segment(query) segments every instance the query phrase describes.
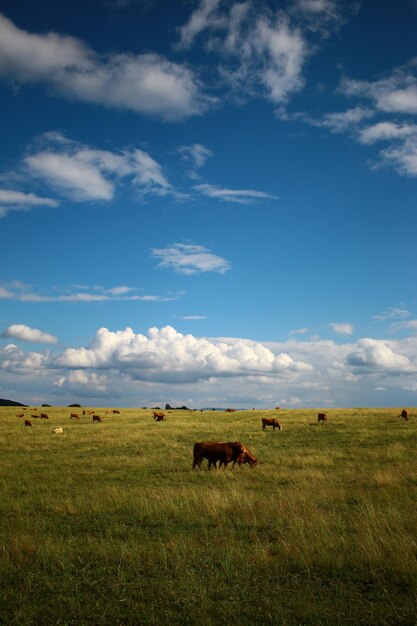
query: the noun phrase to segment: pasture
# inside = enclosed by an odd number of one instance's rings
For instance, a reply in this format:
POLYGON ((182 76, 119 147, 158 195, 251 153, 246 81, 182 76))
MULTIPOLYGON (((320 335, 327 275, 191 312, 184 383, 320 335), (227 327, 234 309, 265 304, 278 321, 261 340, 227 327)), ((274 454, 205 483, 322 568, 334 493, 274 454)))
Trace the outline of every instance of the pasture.
POLYGON ((416 625, 417 619, 417 410, 411 409, 408 423, 399 417, 400 409, 328 409, 328 424, 317 424, 317 409, 301 410, 222 412, 168 411, 166 422, 154 422, 151 410, 121 409, 121 415, 106 414, 102 408, 95 411, 104 421, 92 424, 92 415, 71 421, 69 408, 47 408, 49 420, 31 419, 34 428, 25 427, 20 408, 0 408, 1 473, 0 522, 0 625, 185 625, 214 626, 235 623, 241 625, 416 625), (257 467, 207 471, 206 460, 200 470, 192 470, 193 442, 206 440, 237 441, 244 443, 260 461, 257 467), (284 427, 282 431, 262 430, 261 417, 277 417, 284 427), (62 426, 63 434, 53 434, 51 429, 62 426))

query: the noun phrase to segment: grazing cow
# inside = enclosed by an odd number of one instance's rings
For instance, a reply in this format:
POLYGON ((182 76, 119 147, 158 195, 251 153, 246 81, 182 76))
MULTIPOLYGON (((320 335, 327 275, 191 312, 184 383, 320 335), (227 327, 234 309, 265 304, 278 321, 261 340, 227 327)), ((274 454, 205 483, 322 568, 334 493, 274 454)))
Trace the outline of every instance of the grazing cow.
POLYGON ((408 421, 409 417, 408 411, 404 409, 401 412, 400 416, 406 421, 408 421))
POLYGON ((76 413, 71 413, 70 415, 70 419, 79 419, 79 415, 76 413))
POLYGON ((208 461, 208 469, 210 470, 212 465, 216 468, 217 461, 226 468, 227 464, 231 462, 235 462, 241 454, 245 452, 244 446, 238 441, 225 443, 221 442, 198 442, 194 444, 193 453, 194 457, 193 464, 193 469, 197 466, 201 469, 201 463, 205 457, 208 461))
POLYGON ((82 410, 84 411, 82 413, 84 417, 86 414, 86 410, 82 410))
POLYGON ((227 408, 226 410, 225 408, 225 412, 231 412, 229 413, 233 412, 236 412, 236 410, 231 408, 227 408))
POLYGON ((27 427, 33 427, 33 426, 30 420, 26 419, 25 418, 24 426, 27 427))
POLYGON ((262 418, 262 430, 264 430, 265 431, 267 426, 272 426, 274 431, 276 427, 277 428, 282 431, 283 427, 276 418, 262 418))
POLYGON ((327 420, 327 415, 324 413, 318 413, 317 423, 327 423, 328 419, 327 420))
POLYGON ((24 413, 20 413, 16 415, 18 418, 22 418, 26 416, 25 415, 24 413))
POLYGON ((240 467, 245 463, 249 464, 251 468, 255 467, 257 463, 258 462, 256 458, 246 446, 242 445, 243 449, 244 447, 244 452, 238 456, 238 458, 233 463, 232 468, 235 464, 237 460, 237 462, 240 467))
POLYGON ((39 415, 33 414, 31 414, 31 418, 32 418, 36 419, 39 418, 39 415))
POLYGON ((52 432, 55 434, 62 434, 64 432, 62 427, 57 427, 52 430, 52 432))
POLYGON ((120 411, 118 410, 112 410, 112 413, 115 414, 120 414, 120 411))
POLYGON ((275 410, 280 410, 280 406, 276 406, 278 407, 275 407, 275 410))
POLYGON ((153 418, 157 421, 163 421, 165 417, 164 413, 162 412, 153 412, 153 418))
POLYGON ((41 419, 49 419, 48 415, 45 413, 41 413, 40 416, 41 419))
POLYGON ((93 415, 92 419, 93 423, 96 422, 102 422, 102 418, 101 417, 97 415, 93 415))

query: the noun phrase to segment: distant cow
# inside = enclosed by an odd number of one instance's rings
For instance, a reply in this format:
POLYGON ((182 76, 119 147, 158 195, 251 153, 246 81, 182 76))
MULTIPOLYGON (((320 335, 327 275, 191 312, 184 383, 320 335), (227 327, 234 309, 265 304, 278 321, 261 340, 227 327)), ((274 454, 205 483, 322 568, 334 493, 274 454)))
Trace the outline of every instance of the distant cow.
POLYGON ((45 413, 41 413, 40 416, 40 418, 45 419, 49 419, 48 415, 45 413))
POLYGON ((231 408, 227 408, 226 410, 225 408, 225 412, 236 412, 236 410, 231 408))
POLYGON ((62 427, 57 427, 52 430, 52 432, 55 434, 62 434, 64 432, 62 427))
POLYGON ((274 431, 276 427, 277 428, 282 431, 283 427, 276 418, 262 418, 262 428, 265 432, 267 426, 272 426, 274 431))
POLYGON ((70 415, 70 419, 79 419, 79 415, 76 413, 71 413, 70 415))
POLYGON ((26 416, 25 415, 24 413, 20 413, 16 415, 18 418, 22 418, 26 416))
POLYGON ((112 410, 112 413, 115 414, 120 414, 120 411, 118 410, 112 410))
POLYGON ((25 418, 24 426, 27 427, 33 427, 33 426, 30 420, 26 419, 25 418))
POLYGON ((93 415, 92 419, 93 423, 96 422, 102 422, 102 418, 101 417, 97 415, 93 415))
POLYGON ((318 413, 317 422, 320 423, 327 423, 328 419, 327 420, 327 415, 324 413, 318 413))
POLYGON ((39 415, 33 414, 31 414, 31 418, 38 419, 39 417, 39 415))
POLYGON ((162 412, 153 412, 153 418, 157 421, 163 421, 165 417, 165 414, 162 412))
POLYGON ((251 468, 255 467, 257 463, 258 462, 256 458, 247 447, 242 444, 243 449, 244 447, 244 452, 238 456, 238 458, 233 463, 233 467, 232 465, 233 468, 237 460, 237 462, 240 467, 245 463, 249 464, 251 468))
POLYGON ((280 406, 276 406, 275 409, 276 410, 280 410, 280 406))
POLYGON ((193 469, 197 466, 201 469, 201 463, 205 457, 208 461, 208 469, 210 470, 212 465, 216 468, 217 461, 226 468, 227 464, 231 462, 235 462, 242 453, 246 452, 244 447, 239 441, 225 443, 221 442, 198 442, 194 444, 193 453, 194 457, 193 464, 193 469))
POLYGON ((401 412, 400 416, 406 421, 410 420, 409 419, 409 415, 407 410, 403 409, 401 412))

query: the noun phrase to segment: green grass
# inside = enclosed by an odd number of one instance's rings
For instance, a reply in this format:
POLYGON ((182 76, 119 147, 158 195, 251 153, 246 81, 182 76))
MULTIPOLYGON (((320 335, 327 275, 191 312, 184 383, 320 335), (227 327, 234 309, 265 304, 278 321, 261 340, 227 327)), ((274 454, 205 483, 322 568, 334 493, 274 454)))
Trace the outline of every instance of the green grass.
POLYGON ((99 409, 103 424, 92 424, 90 416, 72 422, 69 408, 47 408, 50 420, 32 420, 34 428, 25 428, 16 408, 0 408, 0 625, 38 625, 194 624, 214 626, 233 623, 259 625, 415 625, 417 621, 417 411, 408 423, 397 417, 401 409, 338 409, 328 411, 329 425, 316 425, 317 410, 250 411, 233 413, 172 411, 165 422, 154 423, 150 411, 126 409, 114 417, 99 409), (191 469, 193 442, 204 440, 241 440, 259 458, 259 466, 212 471, 191 469), (284 431, 261 430, 261 416, 277 415, 284 426, 284 431), (63 435, 53 435, 52 427, 64 426, 63 435))

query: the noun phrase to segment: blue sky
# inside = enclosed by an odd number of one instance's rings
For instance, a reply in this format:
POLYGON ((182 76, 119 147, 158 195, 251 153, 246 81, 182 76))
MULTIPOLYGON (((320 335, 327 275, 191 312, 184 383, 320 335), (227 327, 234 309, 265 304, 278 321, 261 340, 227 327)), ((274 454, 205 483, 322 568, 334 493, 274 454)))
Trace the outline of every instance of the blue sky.
POLYGON ((410 0, 351 1, 321 0, 266 1, 186 0, 109 0, 63 3, 42 2, 42 12, 26 0, 0 2, 0 104, 3 122, 0 155, 0 223, 2 230, 0 289, 0 396, 30 403, 142 406, 168 403, 195 406, 283 407, 316 406, 414 406, 417 392, 416 215, 417 142, 417 3, 410 0))

